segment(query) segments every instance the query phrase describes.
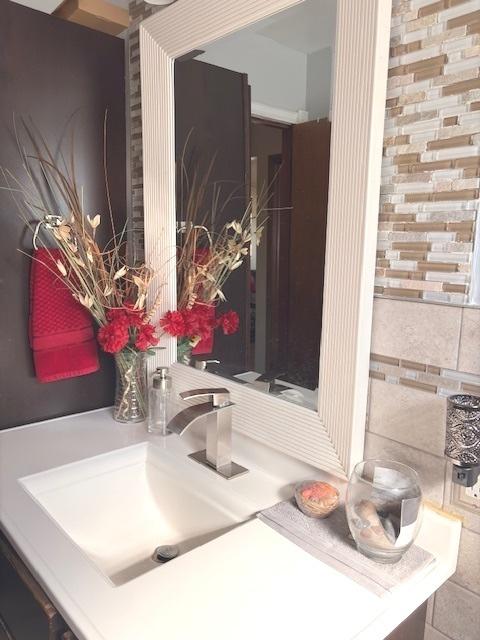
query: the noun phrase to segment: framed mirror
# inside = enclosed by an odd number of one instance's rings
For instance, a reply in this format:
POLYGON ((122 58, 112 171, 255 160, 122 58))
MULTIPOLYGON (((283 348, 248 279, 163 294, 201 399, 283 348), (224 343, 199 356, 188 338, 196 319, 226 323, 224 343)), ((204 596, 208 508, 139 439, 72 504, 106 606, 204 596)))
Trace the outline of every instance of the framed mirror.
POLYGON ((308 0, 237 31, 175 60, 175 116, 177 256, 177 306, 186 321, 182 334, 177 322, 172 328, 177 338, 177 360, 244 384, 262 392, 316 411, 318 403, 319 364, 327 220, 330 149, 332 79, 337 0, 308 0))
POLYGON ((235 403, 234 428, 275 448, 338 475, 346 475, 362 454, 367 393, 371 318, 391 3, 361 0, 353 4, 347 0, 227 0, 223 2, 181 0, 142 23, 140 31, 146 256, 149 264, 165 274, 157 320, 177 309, 186 319, 197 313, 219 330, 197 335, 174 326, 161 340, 166 348, 150 366, 171 365, 177 389, 226 385, 235 403))

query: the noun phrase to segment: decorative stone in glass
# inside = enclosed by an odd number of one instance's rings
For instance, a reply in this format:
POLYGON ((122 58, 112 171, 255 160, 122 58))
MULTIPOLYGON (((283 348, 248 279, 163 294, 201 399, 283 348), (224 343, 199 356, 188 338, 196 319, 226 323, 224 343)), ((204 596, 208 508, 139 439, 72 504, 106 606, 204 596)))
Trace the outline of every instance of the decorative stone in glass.
POLYGON ((126 423, 136 423, 144 421, 147 417, 148 399, 148 389, 146 373, 146 353, 129 349, 126 349, 115 355, 116 373, 116 387, 114 411, 114 419, 119 422, 126 423))
POLYGON ((349 527, 358 549, 362 553, 380 563, 396 563, 413 543, 420 528, 422 513, 422 494, 417 473, 408 466, 394 461, 366 460, 356 465, 352 473, 348 486, 346 498, 346 510, 349 527))

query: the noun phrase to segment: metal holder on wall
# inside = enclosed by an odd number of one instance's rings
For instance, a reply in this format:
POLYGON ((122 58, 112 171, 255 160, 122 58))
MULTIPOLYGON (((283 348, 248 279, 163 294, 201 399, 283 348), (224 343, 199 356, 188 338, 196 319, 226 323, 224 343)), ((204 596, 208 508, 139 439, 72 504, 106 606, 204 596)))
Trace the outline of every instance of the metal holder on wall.
POLYGON ((452 479, 454 483, 469 487, 475 484, 480 473, 480 397, 463 394, 459 394, 448 397, 447 402, 445 455, 453 462, 452 479))
POLYGON ((62 225, 63 220, 62 216, 54 214, 46 214, 43 219, 38 222, 35 227, 32 240, 34 249, 37 250, 38 246, 37 242, 41 228, 44 227, 51 230, 52 229, 57 228, 62 225))

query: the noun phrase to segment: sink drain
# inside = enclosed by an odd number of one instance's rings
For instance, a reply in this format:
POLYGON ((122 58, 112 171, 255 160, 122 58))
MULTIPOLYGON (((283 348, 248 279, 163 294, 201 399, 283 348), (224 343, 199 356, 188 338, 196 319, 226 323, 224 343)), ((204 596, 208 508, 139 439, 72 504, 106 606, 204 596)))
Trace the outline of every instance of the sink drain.
POLYGON ((180 551, 178 545, 163 545, 156 548, 152 556, 153 561, 162 564, 174 559, 179 555, 180 551))

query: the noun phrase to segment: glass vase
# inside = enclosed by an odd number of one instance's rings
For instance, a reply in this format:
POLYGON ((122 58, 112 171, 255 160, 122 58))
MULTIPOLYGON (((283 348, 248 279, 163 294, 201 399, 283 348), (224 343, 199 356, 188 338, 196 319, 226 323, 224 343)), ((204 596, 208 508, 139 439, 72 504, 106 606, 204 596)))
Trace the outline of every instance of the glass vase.
POLYGON ((394 461, 366 460, 356 465, 349 481, 346 498, 346 510, 349 527, 358 549, 361 553, 380 563, 396 563, 413 543, 420 528, 422 513, 422 495, 417 473, 408 466, 394 461))
POLYGON ((177 339, 177 362, 184 364, 188 366, 191 362, 192 351, 192 347, 188 338, 177 339))
POLYGON ((116 386, 114 412, 114 419, 119 422, 124 423, 136 423, 144 421, 147 417, 148 397, 148 389, 146 371, 146 353, 134 350, 126 349, 115 355, 116 373, 116 386))

